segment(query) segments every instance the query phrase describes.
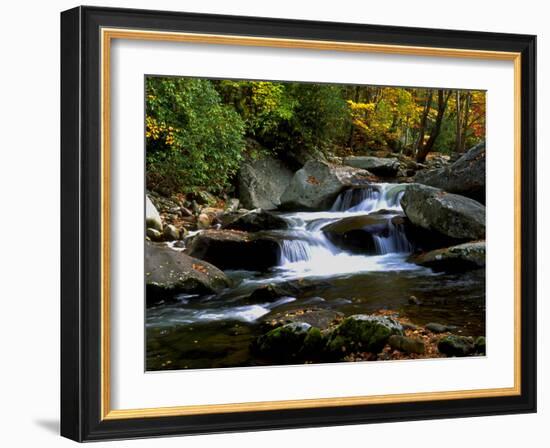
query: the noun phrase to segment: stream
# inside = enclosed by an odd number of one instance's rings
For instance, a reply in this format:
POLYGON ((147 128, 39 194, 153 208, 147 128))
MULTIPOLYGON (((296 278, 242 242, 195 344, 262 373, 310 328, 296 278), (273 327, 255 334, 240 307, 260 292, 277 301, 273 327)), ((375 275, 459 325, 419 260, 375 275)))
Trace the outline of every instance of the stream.
POLYGON ((314 212, 276 213, 287 221, 289 229, 266 231, 280 242, 279 264, 266 273, 247 271, 226 271, 234 286, 216 295, 203 296, 179 295, 177 303, 148 308, 146 315, 147 347, 146 370, 249 366, 265 364, 250 353, 250 343, 266 330, 262 323, 276 313, 311 307, 335 310, 348 315, 373 312, 382 309, 392 309, 419 325, 435 322, 456 326, 463 335, 485 334, 485 271, 481 270, 449 274, 437 273, 406 261, 414 248, 401 225, 394 218, 404 215, 399 202, 404 190, 400 184, 380 183, 367 188, 346 190, 338 196, 330 210, 314 212), (366 252, 344 250, 329 239, 322 229, 345 218, 375 216, 378 224, 369 231, 372 244, 366 252), (249 294, 265 284, 292 284, 305 285, 297 294, 284 296, 272 302, 250 303, 249 294), (415 296, 422 304, 409 304, 409 296, 415 296))

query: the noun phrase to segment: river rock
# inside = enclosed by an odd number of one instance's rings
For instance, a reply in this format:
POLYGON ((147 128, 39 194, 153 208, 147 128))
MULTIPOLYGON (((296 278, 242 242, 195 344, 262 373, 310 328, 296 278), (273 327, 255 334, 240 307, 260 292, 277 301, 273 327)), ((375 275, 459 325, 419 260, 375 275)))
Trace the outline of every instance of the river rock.
POLYGON ((400 166, 399 160, 395 158, 384 158, 368 156, 353 156, 344 158, 343 164, 349 166, 368 170, 370 172, 378 176, 387 177, 395 177, 398 173, 400 166))
POLYGON ((297 286, 289 283, 271 283, 258 286, 247 298, 247 302, 253 303, 272 302, 282 297, 294 297, 299 294, 300 290, 297 286))
POLYGON ((376 248, 373 236, 375 234, 387 236, 392 218, 392 215, 374 214, 369 215, 364 215, 347 217, 325 226, 321 229, 328 239, 334 244, 343 249, 357 253, 366 253, 373 254, 376 252, 376 248))
POLYGON ((443 333, 449 331, 456 327, 452 327, 448 326, 438 323, 434 322, 431 322, 426 325, 425 326, 426 329, 433 333, 443 333))
POLYGON ((460 272, 485 267, 486 254, 485 241, 475 241, 440 249, 435 250, 410 257, 409 261, 411 261, 422 266, 428 267, 437 272, 460 272))
POLYGON ((414 354, 423 354, 425 351, 425 345, 423 341, 416 339, 400 335, 391 335, 388 340, 389 344, 392 349, 401 351, 405 353, 414 354))
POLYGON ((296 309, 271 313, 266 316, 263 321, 263 325, 270 327, 276 327, 295 322, 303 322, 322 330, 326 330, 335 322, 339 319, 343 318, 343 313, 334 310, 319 308, 302 308, 296 309))
POLYGON ((375 179, 373 175, 366 170, 350 167, 332 164, 331 163, 313 160, 306 163, 303 168, 297 171, 281 197, 281 207, 286 209, 303 210, 318 210, 329 209, 340 192, 347 188, 357 186, 366 186, 371 181, 375 179))
POLYGON ((196 294, 207 294, 217 292, 230 285, 230 281, 223 272, 210 264, 187 255, 180 251, 176 251, 162 245, 146 242, 145 253, 146 302, 148 306, 164 301, 173 300, 175 295, 183 293, 196 294))
POLYGON ((146 194, 146 205, 145 209, 146 217, 146 227, 155 229, 161 233, 163 229, 161 218, 159 213, 150 198, 146 194))
POLYGON ((416 182, 428 185, 442 189, 448 192, 463 195, 474 199, 485 204, 486 163, 486 153, 485 142, 482 142, 472 148, 453 163, 445 167, 433 170, 418 172, 415 177, 416 182))
POLYGON ((401 204, 406 215, 412 223, 425 229, 437 232, 445 236, 458 240, 476 240, 485 238, 485 206, 476 201, 466 197, 448 193, 440 189, 418 184, 411 184, 406 190, 401 200, 401 204))
POLYGON ((237 218, 227 224, 224 225, 224 228, 249 232, 256 232, 264 230, 271 230, 284 229, 288 227, 287 222, 282 218, 272 213, 260 209, 256 209, 244 214, 240 214, 237 218))
POLYGON ((486 353, 486 339, 484 336, 481 336, 477 337, 474 343, 475 348, 475 352, 481 355, 485 355, 486 353))
POLYGON ((475 349, 474 341, 472 337, 461 336, 453 335, 448 336, 444 337, 438 342, 438 348, 439 352, 446 355, 450 357, 462 357, 467 356, 474 353, 475 349))
POLYGON ((231 198, 226 202, 225 211, 227 213, 236 212, 240 207, 240 200, 236 198, 231 198))
POLYGON ((197 228, 200 229, 204 229, 209 228, 212 224, 212 219, 208 214, 204 213, 200 213, 197 218, 197 228))
POLYGON ((165 241, 171 241, 178 240, 180 236, 180 232, 178 230, 174 225, 170 224, 169 224, 164 227, 163 232, 163 236, 165 241))
POLYGON ((242 269, 254 271, 264 271, 278 264, 280 248, 278 242, 272 237, 231 230, 206 230, 194 236, 188 244, 188 255, 199 258, 213 264, 223 270, 232 269, 242 269))
POLYGON ((322 352, 324 344, 324 337, 319 329, 304 322, 292 322, 276 328, 259 337, 253 345, 251 349, 261 356, 280 363, 286 363, 298 361, 318 359, 322 352))
POLYGON ((377 353, 381 351, 391 335, 396 334, 402 335, 403 329, 401 325, 394 319, 386 317, 367 315, 354 315, 347 318, 332 331, 327 343, 327 350, 332 356, 341 357, 354 352, 366 352, 377 353))
POLYGON ((238 182, 239 196, 242 206, 248 209, 254 209, 261 208, 267 210, 273 210, 279 208, 281 196, 289 184, 293 176, 293 172, 281 161, 271 156, 265 156, 258 159, 243 163, 239 171, 238 178, 238 182))
MULTIPOLYGON (((247 297, 247 302, 252 303, 272 302, 282 297, 294 297, 308 295, 313 292, 318 292, 325 289, 329 289, 332 287, 331 283, 322 281, 318 279, 300 279, 284 282, 270 283, 262 285, 257 288, 247 297)), ((310 300, 318 302, 324 300, 318 297, 310 297, 310 300)))
POLYGON ((158 230, 154 228, 147 228, 146 231, 146 236, 152 241, 161 241, 162 239, 162 233, 158 230))
POLYGON ((328 160, 327 156, 321 151, 316 149, 303 146, 297 146, 281 152, 279 155, 289 167, 294 171, 301 169, 305 164, 311 161, 318 161, 325 162, 333 160, 328 160))

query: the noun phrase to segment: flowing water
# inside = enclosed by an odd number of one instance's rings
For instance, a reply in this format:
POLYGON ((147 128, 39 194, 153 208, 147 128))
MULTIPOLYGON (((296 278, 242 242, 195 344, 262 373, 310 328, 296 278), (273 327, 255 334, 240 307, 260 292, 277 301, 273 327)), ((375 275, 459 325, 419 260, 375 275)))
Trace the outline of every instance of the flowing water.
POLYGON ((301 212, 280 214, 288 223, 288 229, 268 232, 280 242, 279 264, 266 273, 247 271, 226 272, 233 280, 233 287, 217 295, 201 296, 181 295, 177 303, 147 309, 146 321, 147 333, 147 370, 247 366, 262 364, 248 351, 251 341, 266 330, 261 323, 275 313, 310 307, 332 309, 348 315, 372 312, 381 309, 395 309, 419 325, 434 322, 457 326, 464 335, 476 335, 485 334, 485 283, 483 270, 456 274, 438 274, 406 261, 415 246, 408 241, 403 226, 393 219, 403 214, 400 204, 404 186, 397 184, 375 184, 368 188, 351 189, 340 194, 330 210, 317 212, 301 212), (369 250, 349 252, 331 242, 322 228, 343 219, 374 215, 380 224, 369 230, 373 245, 369 250), (299 285, 297 293, 282 297, 273 302, 250 303, 249 295, 256 289, 265 284, 299 285), (408 304, 408 298, 413 295, 422 302, 422 306, 408 304))

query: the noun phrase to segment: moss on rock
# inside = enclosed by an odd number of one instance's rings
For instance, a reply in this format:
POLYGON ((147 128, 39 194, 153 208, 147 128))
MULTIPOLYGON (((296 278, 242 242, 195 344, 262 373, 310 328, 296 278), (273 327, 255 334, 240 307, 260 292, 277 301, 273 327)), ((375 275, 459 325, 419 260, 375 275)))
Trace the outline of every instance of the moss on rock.
POLYGON ((384 347, 390 336, 396 334, 403 335, 403 327, 394 319, 387 317, 367 315, 355 315, 347 318, 333 330, 328 339, 326 347, 327 353, 337 358, 347 354, 360 351, 365 352, 377 353, 384 347))

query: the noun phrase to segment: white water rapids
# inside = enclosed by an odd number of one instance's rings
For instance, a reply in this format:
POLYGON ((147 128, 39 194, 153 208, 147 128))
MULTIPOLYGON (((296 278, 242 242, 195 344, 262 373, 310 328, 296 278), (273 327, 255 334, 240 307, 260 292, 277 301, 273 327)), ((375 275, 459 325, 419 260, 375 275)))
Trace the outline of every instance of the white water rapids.
POLYGON ((412 246, 407 239, 402 226, 393 224, 392 218, 403 213, 400 202, 406 185, 400 184, 381 183, 372 185, 368 188, 349 189, 339 195, 329 211, 288 213, 280 215, 289 223, 289 229, 277 232, 281 239, 280 246, 281 250, 279 264, 269 278, 249 280, 252 283, 266 283, 313 277, 335 277, 367 272, 415 270, 420 268, 405 261, 407 255, 412 252, 412 246), (345 218, 383 213, 386 225, 383 231, 373 232, 372 237, 375 249, 375 254, 353 254, 333 244, 322 231, 324 227, 345 218))
MULTIPOLYGON (((245 271, 233 273, 240 278, 238 289, 249 293, 259 286, 302 279, 307 279, 315 281, 333 278, 346 278, 371 272, 379 272, 427 270, 416 265, 406 262, 406 258, 412 251, 412 246, 409 242, 401 225, 394 224, 391 219, 404 213, 399 203, 404 190, 404 185, 381 183, 372 185, 368 188, 346 190, 338 196, 331 210, 314 212, 300 212, 280 214, 288 223, 288 229, 269 232, 279 239, 280 251, 279 264, 269 272, 261 275, 245 271), (323 227, 346 218, 373 215, 377 215, 379 226, 371 233, 373 246, 369 252, 358 246, 358 253, 351 253, 332 243, 323 231, 323 227)), ((163 311, 159 309, 148 318, 148 325, 155 326, 230 320, 234 321, 253 322, 280 306, 297 299, 286 296, 273 303, 238 304, 227 298, 219 302, 213 295, 212 300, 204 297, 199 306, 193 299, 189 303, 197 308, 179 306, 163 311)), ((186 297, 181 297, 182 303, 187 303, 186 297)), ((237 290, 233 292, 238 299, 239 294, 237 290)))

